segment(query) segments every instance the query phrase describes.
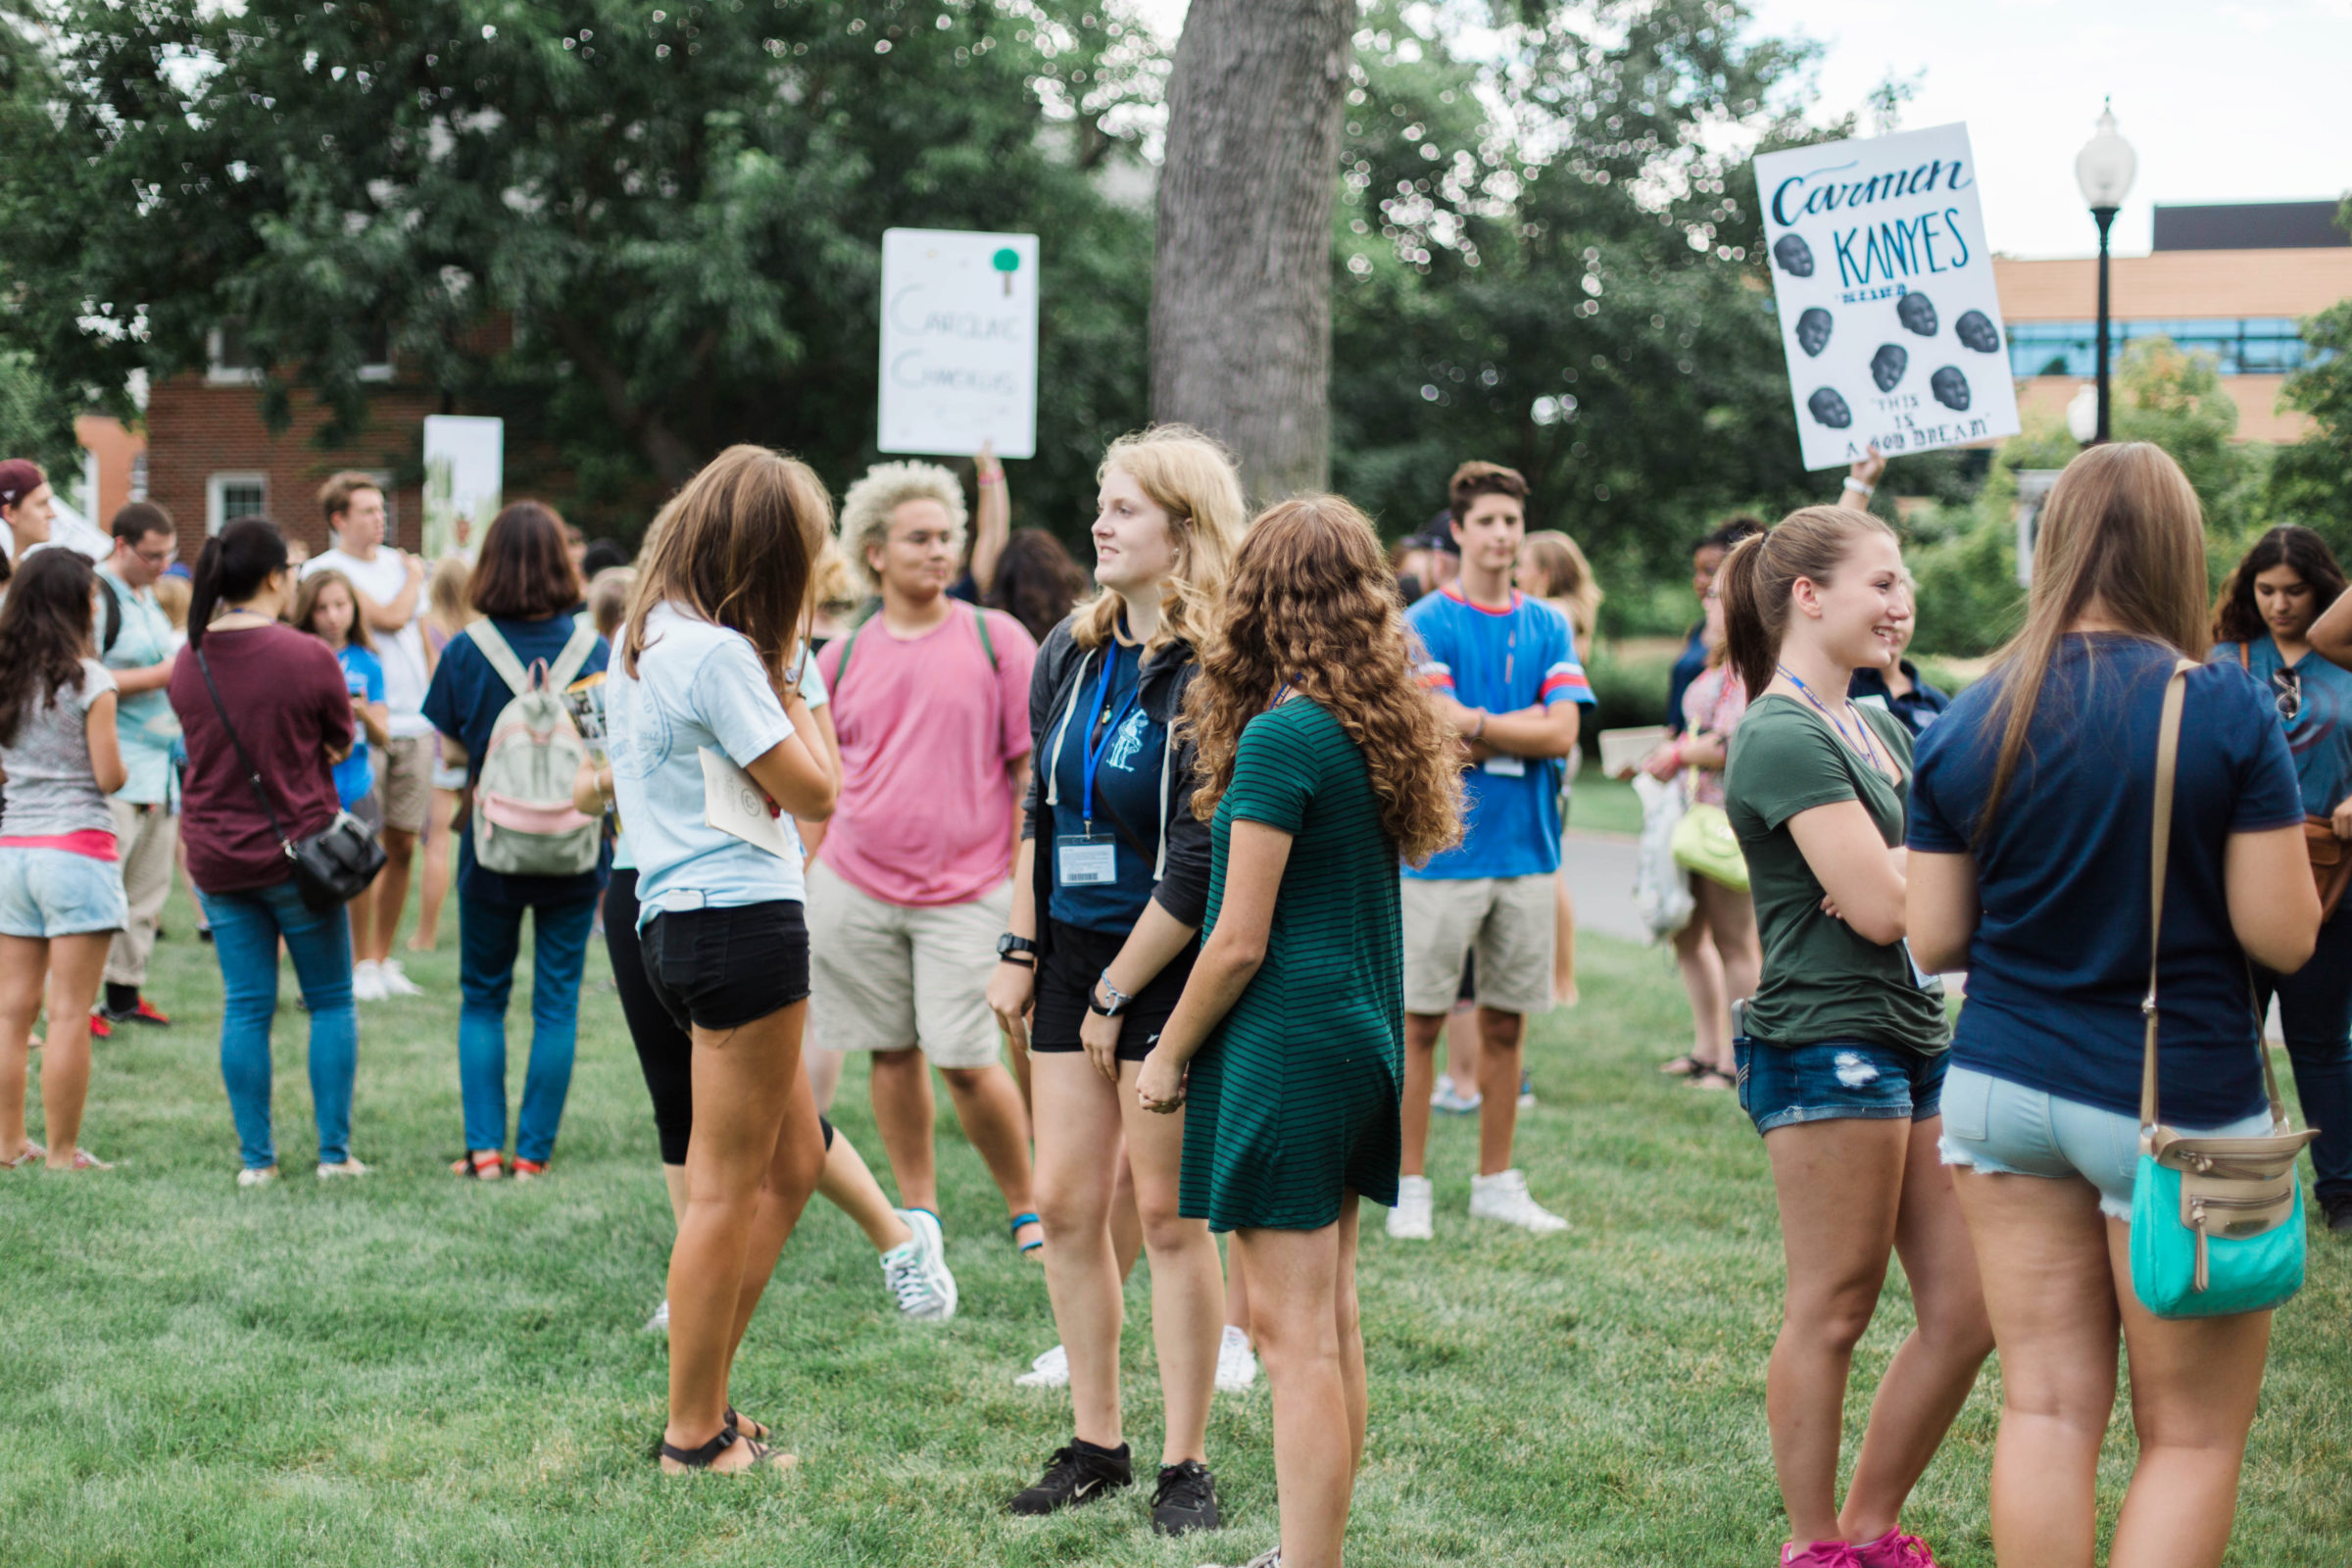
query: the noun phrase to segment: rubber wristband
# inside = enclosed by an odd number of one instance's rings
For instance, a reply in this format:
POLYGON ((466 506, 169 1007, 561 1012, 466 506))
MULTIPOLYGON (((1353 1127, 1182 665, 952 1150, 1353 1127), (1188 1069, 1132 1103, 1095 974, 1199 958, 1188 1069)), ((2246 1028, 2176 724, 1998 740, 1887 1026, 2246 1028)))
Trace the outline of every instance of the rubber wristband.
POLYGON ((1875 495, 1875 486, 1849 476, 1843 482, 1843 488, 1856 491, 1862 494, 1867 498, 1875 495))

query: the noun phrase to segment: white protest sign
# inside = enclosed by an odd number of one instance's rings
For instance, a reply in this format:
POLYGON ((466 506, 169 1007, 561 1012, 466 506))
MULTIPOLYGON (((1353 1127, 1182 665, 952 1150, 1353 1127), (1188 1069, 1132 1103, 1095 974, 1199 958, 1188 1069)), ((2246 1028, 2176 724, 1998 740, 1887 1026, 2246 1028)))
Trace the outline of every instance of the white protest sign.
POLYGON ((425 475, 421 554, 430 561, 458 552, 472 558, 500 507, 503 487, 503 419, 488 416, 427 416, 422 422, 425 475))
POLYGON ((1805 468, 1846 466, 1872 446, 1891 457, 2012 435, 2020 428, 2000 309, 1980 208, 1976 166, 1964 123, 1866 139, 1847 140, 1758 156, 1753 163, 1805 468))
POLYGON ((1038 308, 1038 240, 1035 235, 894 228, 883 233, 878 444, 883 453, 970 454, 992 441, 999 458, 1029 458, 1035 453, 1038 308))

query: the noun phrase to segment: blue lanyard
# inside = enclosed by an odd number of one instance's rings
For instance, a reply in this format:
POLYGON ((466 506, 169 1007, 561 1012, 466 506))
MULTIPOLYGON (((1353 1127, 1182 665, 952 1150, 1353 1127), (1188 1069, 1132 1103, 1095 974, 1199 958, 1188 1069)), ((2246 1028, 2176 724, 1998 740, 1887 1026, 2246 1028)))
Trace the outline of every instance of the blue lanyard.
POLYGON ((1140 663, 1136 684, 1128 692, 1115 712, 1105 712, 1118 657, 1116 640, 1105 644, 1103 667, 1089 713, 1090 732, 1082 735, 1082 818, 1086 835, 1092 837, 1092 807, 1095 781, 1101 762, 1107 754, 1125 716, 1138 703, 1141 681, 1140 663), (1096 714, 1104 714, 1100 743, 1091 735, 1091 721, 1096 714))
MULTIPOLYGON (((1786 665, 1778 665, 1780 674, 1788 680, 1816 710, 1831 721, 1842 739, 1877 769, 1880 762, 1880 753, 1871 735, 1868 723, 1857 715, 1856 719, 1862 738, 1858 740, 1848 732, 1844 723, 1837 714, 1825 706, 1805 682, 1786 665)), ((1892 766, 1892 760, 1888 757, 1887 765, 1892 766)), ((1851 708, 1850 699, 1846 707, 1851 708)))

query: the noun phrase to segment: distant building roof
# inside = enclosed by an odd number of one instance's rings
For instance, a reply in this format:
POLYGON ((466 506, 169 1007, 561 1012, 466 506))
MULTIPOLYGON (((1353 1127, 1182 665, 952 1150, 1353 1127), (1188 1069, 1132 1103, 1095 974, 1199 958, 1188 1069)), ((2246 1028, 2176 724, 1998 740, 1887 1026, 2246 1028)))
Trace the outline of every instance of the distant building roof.
POLYGON ((2352 235, 2334 222, 2339 204, 2332 200, 2249 203, 2156 204, 2154 209, 2153 251, 2267 250, 2352 246, 2352 235))

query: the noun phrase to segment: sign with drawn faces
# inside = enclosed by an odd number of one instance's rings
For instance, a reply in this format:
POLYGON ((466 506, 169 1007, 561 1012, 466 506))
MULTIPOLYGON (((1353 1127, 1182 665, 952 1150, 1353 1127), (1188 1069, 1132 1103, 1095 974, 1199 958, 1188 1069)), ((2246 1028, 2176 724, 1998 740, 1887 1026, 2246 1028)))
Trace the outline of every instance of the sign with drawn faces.
POLYGON ((1889 457, 2002 438, 2020 429, 1989 249, 1984 240, 1975 163, 1964 123, 1872 138, 1841 141, 1763 155, 1753 161, 1804 466, 1813 469, 1846 466, 1873 445, 1889 457))
POLYGON ((1039 237, 1023 234, 891 228, 883 236, 877 447, 881 452, 965 456, 992 441, 998 458, 1020 459, 1034 456, 1038 347, 1039 237))

